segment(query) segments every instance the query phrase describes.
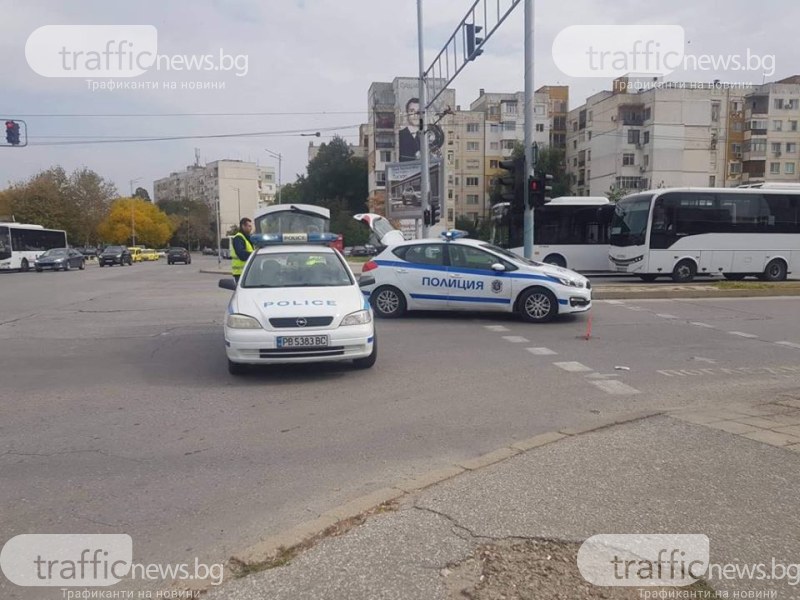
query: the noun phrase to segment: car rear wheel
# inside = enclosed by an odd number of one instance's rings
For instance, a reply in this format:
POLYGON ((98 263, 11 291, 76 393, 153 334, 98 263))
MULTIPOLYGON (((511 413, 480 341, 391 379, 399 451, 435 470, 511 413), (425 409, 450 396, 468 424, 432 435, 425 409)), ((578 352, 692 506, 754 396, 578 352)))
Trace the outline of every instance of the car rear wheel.
POLYGON ((64 271, 68 271, 71 270, 71 266, 69 260, 66 260, 64 263, 63 269, 64 271))
POLYGON ((359 369, 364 369, 371 368, 376 363, 378 349, 377 336, 375 336, 374 339, 372 352, 366 357, 353 360, 354 366, 359 369))
POLYGON ((79 269, 81 270, 85 270, 85 262, 86 261, 82 260, 79 265, 79 269))
POLYGON ((376 315, 382 318, 396 318, 402 316, 406 310, 406 301, 401 291, 392 286, 383 286, 373 292, 371 302, 376 315))
POLYGON ((29 269, 29 263, 27 259, 23 258, 21 261, 20 266, 20 270, 23 272, 27 272, 29 269))
POLYGON ((533 288, 524 292, 519 302, 519 311, 523 319, 528 322, 542 323, 552 320, 558 313, 558 302, 554 294, 548 290, 543 288, 533 288))

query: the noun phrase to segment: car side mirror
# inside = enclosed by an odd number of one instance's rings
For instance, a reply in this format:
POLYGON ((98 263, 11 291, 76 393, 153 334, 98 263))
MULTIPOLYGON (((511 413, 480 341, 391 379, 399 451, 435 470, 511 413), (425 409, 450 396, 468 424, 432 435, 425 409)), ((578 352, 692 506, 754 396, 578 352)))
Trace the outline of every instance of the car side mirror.
POLYGON ((227 289, 235 292, 237 285, 236 281, 232 278, 221 278, 218 284, 220 288, 227 289))
POLYGON ((376 284, 376 279, 372 276, 361 276, 359 279, 358 283, 360 287, 370 286, 376 284))
POLYGON ((493 271, 502 272, 506 270, 505 266, 503 264, 499 263, 495 263, 493 264, 492 264, 491 268, 493 271))

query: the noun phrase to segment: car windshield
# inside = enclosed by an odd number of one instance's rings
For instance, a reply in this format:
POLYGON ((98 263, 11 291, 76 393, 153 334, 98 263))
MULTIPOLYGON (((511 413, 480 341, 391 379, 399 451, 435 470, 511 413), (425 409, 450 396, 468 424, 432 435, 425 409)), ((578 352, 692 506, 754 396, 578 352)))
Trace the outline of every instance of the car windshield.
POLYGON ((645 244, 645 240, 652 195, 636 195, 620 200, 616 206, 611 226, 610 244, 616 246, 636 246, 645 244))
POLYGON ((51 249, 43 253, 41 257, 59 257, 67 255, 67 250, 62 248, 57 249, 51 249))
POLYGON ((527 265, 539 267, 544 266, 542 263, 527 259, 522 256, 513 253, 507 250, 491 244, 484 244, 480 247, 499 254, 513 261, 519 262, 527 265))
POLYGON ((315 252, 311 251, 299 251, 295 252, 280 252, 260 254, 254 257, 250 262, 244 275, 242 288, 317 287, 327 287, 352 285, 353 281, 347 269, 337 255, 330 251, 315 252))
POLYGON ((104 251, 104 252, 109 253, 121 253, 123 250, 123 248, 119 246, 108 246, 104 251))

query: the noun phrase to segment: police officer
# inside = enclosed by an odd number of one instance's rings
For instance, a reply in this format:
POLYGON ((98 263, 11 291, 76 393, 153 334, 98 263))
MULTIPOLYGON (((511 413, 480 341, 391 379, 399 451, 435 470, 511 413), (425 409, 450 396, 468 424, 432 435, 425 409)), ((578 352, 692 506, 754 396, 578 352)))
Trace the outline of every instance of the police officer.
POLYGON ((245 217, 240 220, 239 229, 232 239, 233 249, 231 268, 232 274, 237 283, 243 271, 244 265, 254 249, 250 240, 250 236, 253 230, 253 223, 251 219, 245 217))

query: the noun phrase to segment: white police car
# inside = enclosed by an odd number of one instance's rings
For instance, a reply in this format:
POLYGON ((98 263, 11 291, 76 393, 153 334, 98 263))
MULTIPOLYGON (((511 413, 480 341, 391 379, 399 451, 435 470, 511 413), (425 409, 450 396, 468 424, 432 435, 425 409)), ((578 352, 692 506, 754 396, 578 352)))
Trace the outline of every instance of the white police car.
POLYGON ((224 327, 224 334, 230 374, 242 374, 248 365, 352 360, 357 368, 370 368, 377 359, 377 346, 372 311, 343 256, 327 245, 338 237, 330 234, 255 234, 251 239, 257 247, 246 264, 238 285, 232 278, 221 279, 218 286, 235 291, 229 302, 224 327))
POLYGON ((588 279, 570 270, 531 261, 485 242, 463 238, 463 232, 449 231, 442 234, 442 239, 429 239, 409 241, 393 245, 365 264, 362 270, 362 289, 369 299, 377 316, 388 318, 401 316, 406 310, 465 310, 515 312, 528 322, 547 322, 558 315, 588 311, 591 307, 591 285, 588 279))

